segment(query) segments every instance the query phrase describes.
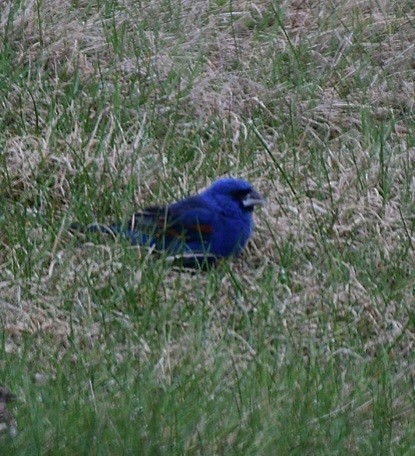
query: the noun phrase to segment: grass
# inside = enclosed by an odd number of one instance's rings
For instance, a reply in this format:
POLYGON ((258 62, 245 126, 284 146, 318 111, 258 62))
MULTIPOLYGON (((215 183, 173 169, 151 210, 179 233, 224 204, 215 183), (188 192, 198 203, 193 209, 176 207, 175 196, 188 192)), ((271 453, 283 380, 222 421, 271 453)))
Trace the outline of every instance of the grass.
POLYGON ((0 193, 0 307, 1 313, 0 380, 21 398, 12 410, 20 429, 15 439, 2 438, 5 451, 16 455, 149 454, 414 454, 414 373, 415 323, 414 300, 414 109, 413 42, 415 34, 413 9, 401 2, 326 2, 160 1, 22 0, 5 1, 0 15, 0 193), (69 223, 119 220, 138 207, 177 199, 196 192, 221 175, 243 176, 268 198, 264 209, 256 213, 256 231, 244 255, 207 272, 174 270, 165 259, 120 242, 94 239, 86 243, 68 233, 69 223))

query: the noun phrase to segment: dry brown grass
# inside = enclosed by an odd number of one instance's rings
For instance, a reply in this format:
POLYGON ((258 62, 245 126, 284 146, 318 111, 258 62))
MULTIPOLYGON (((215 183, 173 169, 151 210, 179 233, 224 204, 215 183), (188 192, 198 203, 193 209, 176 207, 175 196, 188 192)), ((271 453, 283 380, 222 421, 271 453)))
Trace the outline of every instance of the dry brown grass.
MULTIPOLYGON (((414 171, 413 124, 411 119, 414 101, 413 50, 415 37, 414 12, 389 1, 283 2, 277 11, 270 1, 232 1, 233 11, 206 1, 174 1, 175 14, 159 9, 159 1, 121 1, 110 14, 93 2, 54 0, 41 3, 27 0, 10 23, 8 13, 13 2, 6 2, 0 21, 0 31, 15 56, 14 66, 26 69, 27 83, 13 82, 1 105, 10 124, 1 132, 9 183, 5 195, 9 209, 13 204, 27 206, 35 218, 45 210, 39 200, 39 184, 45 176, 53 175, 47 189, 58 225, 52 232, 33 223, 26 232, 30 237, 27 255, 34 258, 30 280, 12 272, 14 263, 21 267, 27 246, 2 240, 0 291, 8 351, 18 351, 22 333, 38 334, 41 348, 49 336, 66 349, 74 332, 84 344, 106 346, 93 292, 109 285, 121 269, 130 293, 135 293, 138 308, 146 306, 151 292, 141 289, 141 272, 122 270, 122 253, 103 247, 99 254, 82 246, 69 249, 63 213, 71 208, 75 177, 80 173, 80 163, 91 171, 99 195, 113 189, 118 196, 128 184, 130 173, 136 177, 135 202, 169 197, 175 190, 181 195, 207 184, 206 170, 243 174, 268 196, 268 204, 258 221, 258 229, 245 261, 235 261, 216 289, 195 294, 194 276, 169 271, 156 292, 159 305, 179 320, 183 307, 197 306, 203 297, 211 322, 211 340, 229 339, 234 356, 249 359, 256 353, 243 334, 229 329, 228 321, 266 319, 270 350, 276 338, 305 346, 314 339, 332 355, 357 351, 356 347, 341 347, 354 335, 364 343, 358 356, 374 356, 378 347, 388 346, 403 364, 415 346, 415 330, 413 326, 413 220, 414 180, 407 176, 414 171), (186 135, 206 131, 198 137, 194 159, 179 169, 169 163, 165 133, 174 119, 185 142, 186 135), (112 104, 114 91, 127 92, 131 80, 140 80, 137 90, 149 91, 139 107, 127 106, 124 123, 112 104), (379 147, 380 122, 384 122, 388 196, 382 195, 379 147), (74 77, 80 78, 79 96, 88 107, 91 130, 85 131, 85 115, 79 102, 65 103, 74 77), (259 141, 250 165, 240 166, 252 131, 251 118, 268 152, 259 141), (284 273, 284 247, 293 251, 287 283, 279 279, 284 273), (96 90, 96 99, 105 91, 105 102, 96 103, 88 88, 100 77, 102 86, 96 90), (124 30, 125 42, 117 48, 111 29, 124 30), (220 132, 214 157, 209 140, 220 132), (396 285, 392 269, 400 268, 403 279, 396 285), (238 293, 232 275, 237 275, 245 290, 238 293), (158 137, 154 125, 158 120, 166 128, 158 137), (130 160, 137 148, 141 149, 140 159, 132 164, 130 160), (267 302, 273 303, 265 315, 257 310, 267 302), (296 195, 275 164, 280 163, 296 195), (410 246, 404 257, 399 254, 403 244, 410 246), (169 182, 170 194, 159 182, 169 182), (26 132, 15 125, 21 118, 26 132), (264 290, 264 277, 272 283, 264 290), (171 181, 172 171, 180 177, 171 181), (174 74, 178 83, 169 83, 174 74)), ((165 341, 157 367, 166 379, 191 348, 185 323, 180 338, 165 341)), ((125 297, 121 291, 107 317, 135 329, 124 308, 125 297)), ((137 356, 148 357, 149 346, 144 337, 137 356)), ((209 366, 210 340, 206 341, 204 365, 209 366)), ((197 275, 205 288, 211 279, 197 275)))

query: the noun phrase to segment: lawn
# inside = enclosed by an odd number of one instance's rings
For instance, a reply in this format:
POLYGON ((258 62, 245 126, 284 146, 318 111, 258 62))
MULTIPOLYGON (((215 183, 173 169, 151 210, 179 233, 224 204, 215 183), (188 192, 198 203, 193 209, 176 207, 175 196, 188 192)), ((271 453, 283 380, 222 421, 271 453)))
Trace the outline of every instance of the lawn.
POLYGON ((2 0, 0 5, 0 381, 19 397, 11 409, 18 426, 17 437, 2 436, 2 452, 12 455, 414 455, 415 451, 415 70, 415 8, 410 1, 333 0, 329 1, 209 0, 2 0), (200 191, 220 176, 243 177, 267 198, 266 205, 255 212, 255 232, 242 256, 222 263, 209 271, 175 269, 167 259, 124 241, 98 236, 85 238, 69 233, 70 224, 124 220, 138 208, 177 200, 200 191))

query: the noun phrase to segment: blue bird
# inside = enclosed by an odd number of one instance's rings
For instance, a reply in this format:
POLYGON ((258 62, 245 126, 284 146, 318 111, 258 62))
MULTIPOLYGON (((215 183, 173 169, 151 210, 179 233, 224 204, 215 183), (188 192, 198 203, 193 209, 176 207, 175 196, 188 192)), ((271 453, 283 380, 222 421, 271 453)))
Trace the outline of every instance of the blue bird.
POLYGON ((129 220, 127 224, 113 224, 108 226, 93 224, 83 228, 77 224, 71 225, 71 230, 107 233, 127 237, 133 245, 141 245, 153 248, 158 251, 164 251, 181 259, 181 265, 192 266, 215 263, 219 259, 237 255, 241 253, 252 233, 253 227, 253 211, 255 206, 264 204, 264 198, 247 182, 241 179, 229 178, 223 178, 214 182, 210 187, 198 194, 165 206, 152 206, 134 214, 129 220))

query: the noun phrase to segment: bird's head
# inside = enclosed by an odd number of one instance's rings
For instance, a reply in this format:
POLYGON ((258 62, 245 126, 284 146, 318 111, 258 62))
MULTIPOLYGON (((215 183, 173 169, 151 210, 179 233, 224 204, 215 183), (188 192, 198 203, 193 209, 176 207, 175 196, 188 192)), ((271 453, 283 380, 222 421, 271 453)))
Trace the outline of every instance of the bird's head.
POLYGON ((223 178, 214 182, 205 192, 216 199, 231 205, 235 205, 237 202, 239 209, 243 212, 252 212, 256 205, 263 205, 265 202, 264 198, 247 182, 245 180, 233 178, 223 178))

